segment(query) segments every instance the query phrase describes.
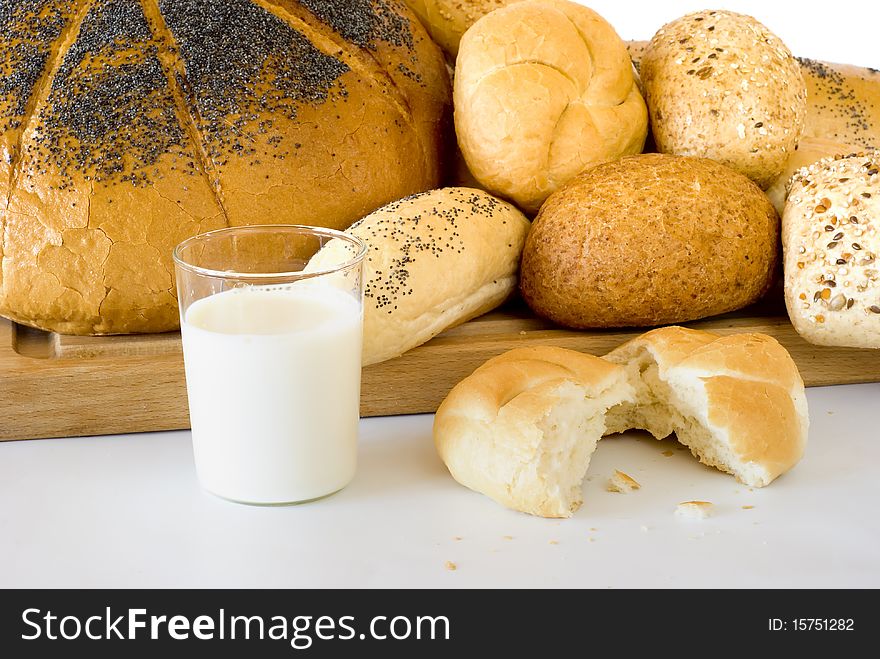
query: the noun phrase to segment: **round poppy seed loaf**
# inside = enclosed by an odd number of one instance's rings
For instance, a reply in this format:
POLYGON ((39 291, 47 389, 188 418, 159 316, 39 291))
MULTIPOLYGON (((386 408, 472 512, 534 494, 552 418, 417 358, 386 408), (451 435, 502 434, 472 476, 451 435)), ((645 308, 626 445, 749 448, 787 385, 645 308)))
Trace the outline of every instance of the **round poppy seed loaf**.
POLYGON ((686 322, 735 310, 755 302, 769 289, 778 257, 779 217, 767 197, 749 179, 714 161, 649 153, 600 165, 583 173, 546 201, 528 236, 522 262, 521 287, 524 298, 535 312, 560 324, 574 328, 647 327, 686 322))
POLYGON ((4 62, 0 105, 0 315, 44 329, 81 334, 169 331, 179 325, 170 253, 177 242, 198 233, 229 225, 292 223, 344 228, 381 205, 409 194, 436 187, 440 179, 442 134, 450 104, 450 86, 442 53, 404 3, 394 0, 159 0, 15 0, 0 9, 0 61, 4 62))

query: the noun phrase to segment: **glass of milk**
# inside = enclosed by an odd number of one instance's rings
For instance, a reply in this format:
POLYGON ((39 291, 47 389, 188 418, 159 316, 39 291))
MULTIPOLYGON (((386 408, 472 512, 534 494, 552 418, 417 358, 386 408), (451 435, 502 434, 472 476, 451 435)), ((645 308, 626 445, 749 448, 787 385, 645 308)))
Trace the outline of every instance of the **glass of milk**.
POLYGON ((343 489, 355 475, 359 413, 363 311, 363 261, 368 249, 361 239, 333 230, 301 226, 270 225, 222 229, 193 237, 178 245, 174 252, 175 269, 195 463, 200 484, 211 493, 236 502, 265 505, 299 503, 324 497, 343 489), (310 258, 321 250, 321 268, 309 266, 310 258))

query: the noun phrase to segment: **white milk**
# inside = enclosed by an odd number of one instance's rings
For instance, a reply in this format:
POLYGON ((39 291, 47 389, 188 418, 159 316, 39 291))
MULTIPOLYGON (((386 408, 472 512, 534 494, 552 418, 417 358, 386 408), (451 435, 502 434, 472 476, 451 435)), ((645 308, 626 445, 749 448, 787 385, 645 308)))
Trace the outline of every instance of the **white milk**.
POLYGON ((275 288, 239 288, 207 297, 192 304, 185 314, 182 331, 195 460, 199 479, 205 489, 224 498, 251 503, 280 503, 306 501, 337 492, 355 476, 361 366, 362 312, 356 299, 327 285, 275 288))

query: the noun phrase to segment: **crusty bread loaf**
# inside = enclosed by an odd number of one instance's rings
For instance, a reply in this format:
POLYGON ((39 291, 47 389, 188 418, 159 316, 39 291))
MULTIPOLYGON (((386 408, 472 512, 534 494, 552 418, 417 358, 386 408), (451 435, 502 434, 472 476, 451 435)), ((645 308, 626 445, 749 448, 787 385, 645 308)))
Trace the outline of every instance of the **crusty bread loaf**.
POLYGON ((461 40, 454 83, 455 123, 459 146, 473 175, 484 187, 512 201, 528 212, 535 212, 549 195, 589 165, 642 151, 647 131, 647 111, 634 79, 631 62, 624 45, 612 27, 591 9, 563 0, 525 0, 492 12, 475 23, 461 40))
POLYGON ((448 121, 449 83, 443 55, 401 0, 287 0, 160 0, 142 3, 128 0, 48 0, 4 3, 0 55, 7 76, 0 88, 0 243, 0 315, 38 327, 72 333, 120 333, 170 330, 179 324, 170 257, 174 244, 196 233, 223 226, 262 223, 301 223, 342 228, 388 201, 439 185, 443 125, 448 121))
MULTIPOLYGON (((366 241, 369 250, 365 265, 365 290, 363 363, 367 365, 393 358, 429 340, 444 330, 487 312, 504 302, 516 288, 518 266, 529 225, 528 220, 514 207, 481 191, 463 188, 447 188, 412 196, 389 204, 354 224, 347 232, 366 241)), ((309 262, 309 269, 320 268, 323 263, 337 263, 341 260, 335 251, 344 247, 331 242, 309 262)))
MULTIPOLYGON (((652 331, 624 345, 602 359, 560 348, 536 347, 515 350, 488 361, 452 390, 435 415, 434 438, 439 455, 458 482, 516 510, 546 517, 568 517, 582 504, 581 485, 600 436, 637 428, 647 430, 661 440, 674 432, 701 462, 731 474, 747 485, 761 488, 792 467, 801 459, 807 438, 809 419, 803 382, 789 354, 774 339, 757 333, 722 337, 713 334, 673 327, 652 331)), ((640 488, 637 481, 618 471, 609 482, 609 491, 627 492, 640 488)))
POLYGON ((592 356, 559 348, 538 347, 515 350, 490 360, 453 389, 436 413, 433 432, 437 450, 453 477, 461 484, 486 495, 509 508, 545 517, 569 517, 582 503, 581 485, 597 443, 605 430, 604 417, 608 409, 633 397, 624 369, 592 356))
POLYGON ((823 160, 799 171, 792 179, 783 218, 783 235, 786 305, 794 327, 809 342, 820 345, 880 348, 880 202, 880 151, 823 160))
POLYGON ((461 37, 479 18, 495 10, 521 0, 405 0, 408 6, 414 11, 433 39, 453 60, 458 53, 461 37))
POLYGON ((779 177, 803 132, 807 106, 807 90, 798 62, 781 40, 755 19, 731 12, 706 10, 687 15, 666 25, 657 32, 643 54, 640 71, 650 112, 652 135, 659 152, 714 159, 747 176, 766 189, 779 177))
POLYGON ((625 367, 636 398, 608 411, 607 432, 612 433, 637 428, 646 430, 660 440, 673 434, 703 463, 731 474, 745 484, 755 487, 765 486, 795 465, 803 455, 808 433, 809 417, 803 382, 791 357, 773 338, 758 334, 744 334, 722 337, 706 332, 671 327, 652 331, 627 343, 605 356, 606 360, 625 367))
POLYGON ((778 255, 779 219, 768 199, 752 181, 714 161, 647 153, 598 166, 583 173, 547 201, 531 229, 523 256, 520 290, 533 311, 560 324, 574 328, 648 326, 678 323, 728 312, 755 302, 769 289, 778 255))

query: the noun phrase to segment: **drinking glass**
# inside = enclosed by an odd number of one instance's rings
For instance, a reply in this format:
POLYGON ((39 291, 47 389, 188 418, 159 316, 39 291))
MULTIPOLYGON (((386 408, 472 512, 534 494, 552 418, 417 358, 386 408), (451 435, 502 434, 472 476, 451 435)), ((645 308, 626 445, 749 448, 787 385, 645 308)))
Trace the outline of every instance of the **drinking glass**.
POLYGON ((363 261, 368 248, 360 239, 337 231, 309 226, 271 225, 221 229, 190 238, 174 249, 174 260, 195 463, 200 484, 211 493, 233 501, 255 504, 299 503, 324 497, 345 487, 355 475, 359 411, 363 317, 363 261))

